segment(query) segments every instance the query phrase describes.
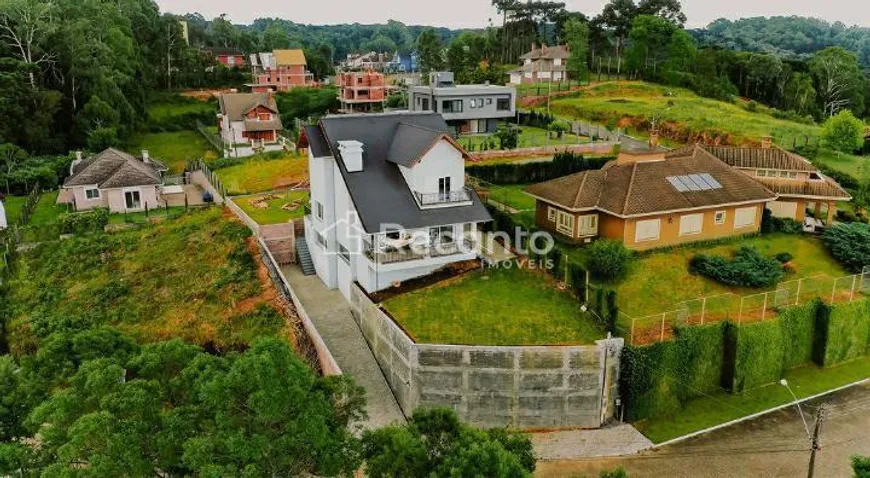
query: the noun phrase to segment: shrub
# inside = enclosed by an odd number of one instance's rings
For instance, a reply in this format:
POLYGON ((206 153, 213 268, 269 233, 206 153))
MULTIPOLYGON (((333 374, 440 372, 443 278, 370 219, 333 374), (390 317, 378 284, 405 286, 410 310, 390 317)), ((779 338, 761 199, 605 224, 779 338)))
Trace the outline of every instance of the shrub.
POLYGON ((864 266, 870 265, 870 225, 859 223, 851 223, 849 224, 840 224, 826 229, 822 234, 822 241, 833 257, 839 261, 845 268, 853 272, 858 273, 862 271, 864 266))
POLYGON ((866 456, 861 456, 855 455, 851 457, 852 467, 856 478, 870 478, 870 457, 866 456))
POLYGON ((507 125, 499 128, 495 134, 499 141, 501 149, 506 150, 517 148, 520 131, 516 126, 511 125, 507 125))
POLYGON ((831 148, 844 153, 853 153, 862 147, 864 142, 864 134, 865 128, 863 122, 859 119, 855 117, 851 110, 846 109, 836 115, 831 117, 824 123, 822 135, 825 143, 831 148))
POLYGON ((769 209, 764 209, 762 219, 761 232, 765 234, 780 232, 787 234, 797 234, 802 232, 803 228, 800 222, 790 218, 782 218, 774 217, 769 209))
POLYGON ((793 256, 791 253, 787 252, 782 252, 775 255, 776 260, 783 264, 789 263, 793 260, 793 256))
POLYGON ((590 271, 600 279, 609 280, 614 280, 623 277, 627 274, 632 256, 632 252, 620 241, 608 240, 600 240, 593 243, 588 250, 588 264, 590 271))
POLYGON ((83 234, 103 231, 109 220, 109 211, 106 209, 98 209, 93 211, 81 213, 63 213, 58 218, 58 223, 62 234, 83 234))
POLYGON ((716 281, 727 285, 758 288, 774 285, 781 280, 784 272, 782 264, 778 260, 766 258, 754 248, 748 247, 741 247, 730 259, 720 256, 711 256, 700 254, 693 257, 690 262, 690 273, 698 275, 702 275, 716 281))

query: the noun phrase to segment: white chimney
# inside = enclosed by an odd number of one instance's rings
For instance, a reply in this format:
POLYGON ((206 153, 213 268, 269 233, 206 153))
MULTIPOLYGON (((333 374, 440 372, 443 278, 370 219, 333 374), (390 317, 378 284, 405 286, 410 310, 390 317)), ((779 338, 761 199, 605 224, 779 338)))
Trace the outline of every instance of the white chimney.
POLYGON ((339 151, 342 159, 348 172, 358 172, 363 170, 363 143, 355 140, 347 140, 345 141, 339 141, 339 151))
POLYGON ((150 158, 149 151, 147 150, 142 150, 141 155, 142 155, 142 159, 144 163, 150 163, 150 158))

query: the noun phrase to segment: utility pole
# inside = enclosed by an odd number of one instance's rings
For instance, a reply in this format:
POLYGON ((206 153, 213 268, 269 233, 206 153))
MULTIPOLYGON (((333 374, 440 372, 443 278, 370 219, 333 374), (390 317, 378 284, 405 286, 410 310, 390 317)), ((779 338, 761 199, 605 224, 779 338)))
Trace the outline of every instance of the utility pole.
POLYGON ((824 418, 825 404, 823 403, 817 409, 816 413, 813 433, 811 439, 811 451, 808 468, 808 478, 813 478, 816 458, 816 452, 820 449, 819 436, 822 422, 824 418))

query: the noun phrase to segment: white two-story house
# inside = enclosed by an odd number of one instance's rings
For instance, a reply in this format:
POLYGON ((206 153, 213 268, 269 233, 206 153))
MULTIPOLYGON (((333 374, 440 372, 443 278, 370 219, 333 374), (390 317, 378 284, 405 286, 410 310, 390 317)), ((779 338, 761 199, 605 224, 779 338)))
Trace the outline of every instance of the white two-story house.
POLYGON ((408 280, 427 275, 448 264, 479 258, 479 246, 476 240, 478 226, 492 219, 474 191, 466 186, 464 162, 467 154, 450 135, 448 126, 438 113, 406 113, 328 116, 315 125, 307 127, 304 134, 309 147, 311 214, 305 217, 305 239, 317 274, 328 287, 339 289, 349 299, 352 283, 356 282, 370 294, 408 280))
POLYGON ((224 93, 219 98, 220 112, 217 116, 219 134, 224 145, 224 151, 225 157, 244 157, 263 152, 274 151, 279 151, 283 149, 280 134, 283 128, 275 99, 271 92, 264 93, 224 93))

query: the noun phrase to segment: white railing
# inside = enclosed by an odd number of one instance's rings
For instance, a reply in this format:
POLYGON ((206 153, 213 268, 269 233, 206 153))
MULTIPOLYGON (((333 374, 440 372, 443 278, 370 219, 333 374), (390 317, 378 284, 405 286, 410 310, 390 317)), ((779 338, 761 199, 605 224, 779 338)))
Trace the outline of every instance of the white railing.
POLYGON ((464 189, 454 191, 434 193, 423 193, 415 192, 418 202, 423 206, 468 202, 472 200, 470 188, 462 188, 464 189))

